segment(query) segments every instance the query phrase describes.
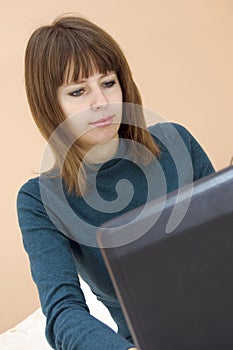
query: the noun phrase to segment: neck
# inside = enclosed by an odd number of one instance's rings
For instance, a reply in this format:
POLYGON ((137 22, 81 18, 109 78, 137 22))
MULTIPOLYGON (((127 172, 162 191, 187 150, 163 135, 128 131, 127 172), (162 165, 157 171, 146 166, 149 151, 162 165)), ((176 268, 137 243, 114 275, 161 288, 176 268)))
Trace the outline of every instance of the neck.
POLYGON ((86 162, 93 164, 102 163, 106 162, 112 158, 113 158, 116 153, 117 150, 119 145, 119 137, 112 139, 111 140, 97 145, 93 147, 88 151, 84 152, 84 157, 86 162))

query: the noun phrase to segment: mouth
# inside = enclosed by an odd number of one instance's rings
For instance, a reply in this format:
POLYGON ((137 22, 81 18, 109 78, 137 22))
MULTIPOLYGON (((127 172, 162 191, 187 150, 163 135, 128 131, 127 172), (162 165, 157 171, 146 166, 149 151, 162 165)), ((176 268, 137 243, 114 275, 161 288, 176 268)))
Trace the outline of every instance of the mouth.
POLYGON ((102 118, 94 122, 91 122, 90 124, 97 127, 103 127, 108 126, 112 124, 113 118, 115 116, 111 115, 113 116, 107 116, 109 117, 102 118))

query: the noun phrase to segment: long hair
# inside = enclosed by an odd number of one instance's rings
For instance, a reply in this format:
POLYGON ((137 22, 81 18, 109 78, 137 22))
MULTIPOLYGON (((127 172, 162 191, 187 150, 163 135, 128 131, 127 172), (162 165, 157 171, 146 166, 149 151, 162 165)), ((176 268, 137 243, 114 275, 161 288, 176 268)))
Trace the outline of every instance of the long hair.
POLYGON ((33 32, 27 44, 25 55, 25 84, 27 96, 32 115, 41 133, 45 139, 51 141, 50 145, 55 157, 55 164, 67 187, 69 192, 73 191, 78 195, 85 192, 86 177, 78 141, 73 143, 64 157, 64 147, 67 143, 67 132, 60 133, 52 142, 50 137, 60 124, 66 119, 57 98, 58 88, 64 84, 69 76, 75 83, 80 77, 87 78, 96 72, 103 74, 115 70, 122 90, 123 99, 123 112, 119 133, 121 137, 136 141, 132 143, 132 159, 146 164, 151 160, 149 154, 158 155, 160 150, 147 130, 142 108, 142 100, 138 89, 133 79, 131 71, 123 52, 116 41, 105 31, 85 18, 73 16, 61 16, 50 25, 40 27, 33 32), (138 152, 137 143, 144 145, 151 152, 138 152), (124 109, 124 105, 127 105, 127 113, 124 109), (79 190, 82 185, 82 191, 79 190))

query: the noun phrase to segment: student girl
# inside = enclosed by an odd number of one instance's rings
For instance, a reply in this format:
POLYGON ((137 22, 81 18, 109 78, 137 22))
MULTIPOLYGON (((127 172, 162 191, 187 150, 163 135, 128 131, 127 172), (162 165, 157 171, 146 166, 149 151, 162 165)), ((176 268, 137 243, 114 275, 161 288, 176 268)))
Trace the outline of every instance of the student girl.
POLYGON ((46 317, 46 337, 52 348, 67 350, 117 350, 136 349, 122 312, 99 249, 95 242, 94 234, 99 226, 105 222, 127 211, 144 204, 150 199, 175 190, 179 187, 209 174, 214 170, 207 156, 199 144, 185 128, 177 124, 165 123, 158 123, 147 129, 144 118, 141 97, 133 78, 130 68, 119 46, 111 36, 93 23, 83 18, 74 16, 62 16, 49 25, 38 28, 31 36, 26 48, 25 59, 25 82, 27 96, 32 115, 42 135, 49 143, 54 155, 55 163, 50 170, 26 182, 19 191, 17 199, 18 220, 22 233, 24 246, 29 256, 32 276, 37 286, 43 311, 46 317), (79 275, 88 283, 92 291, 108 309, 118 327, 117 333, 101 322, 90 315, 79 281, 79 275))

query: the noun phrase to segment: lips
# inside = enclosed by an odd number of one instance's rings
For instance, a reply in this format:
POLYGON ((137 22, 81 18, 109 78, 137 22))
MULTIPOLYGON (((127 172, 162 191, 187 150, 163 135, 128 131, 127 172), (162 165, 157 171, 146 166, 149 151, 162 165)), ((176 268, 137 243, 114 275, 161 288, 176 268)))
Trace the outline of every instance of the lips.
POLYGON ((112 124, 113 116, 107 116, 109 117, 102 118, 94 122, 92 122, 89 124, 96 126, 102 127, 103 126, 107 126, 112 124))

